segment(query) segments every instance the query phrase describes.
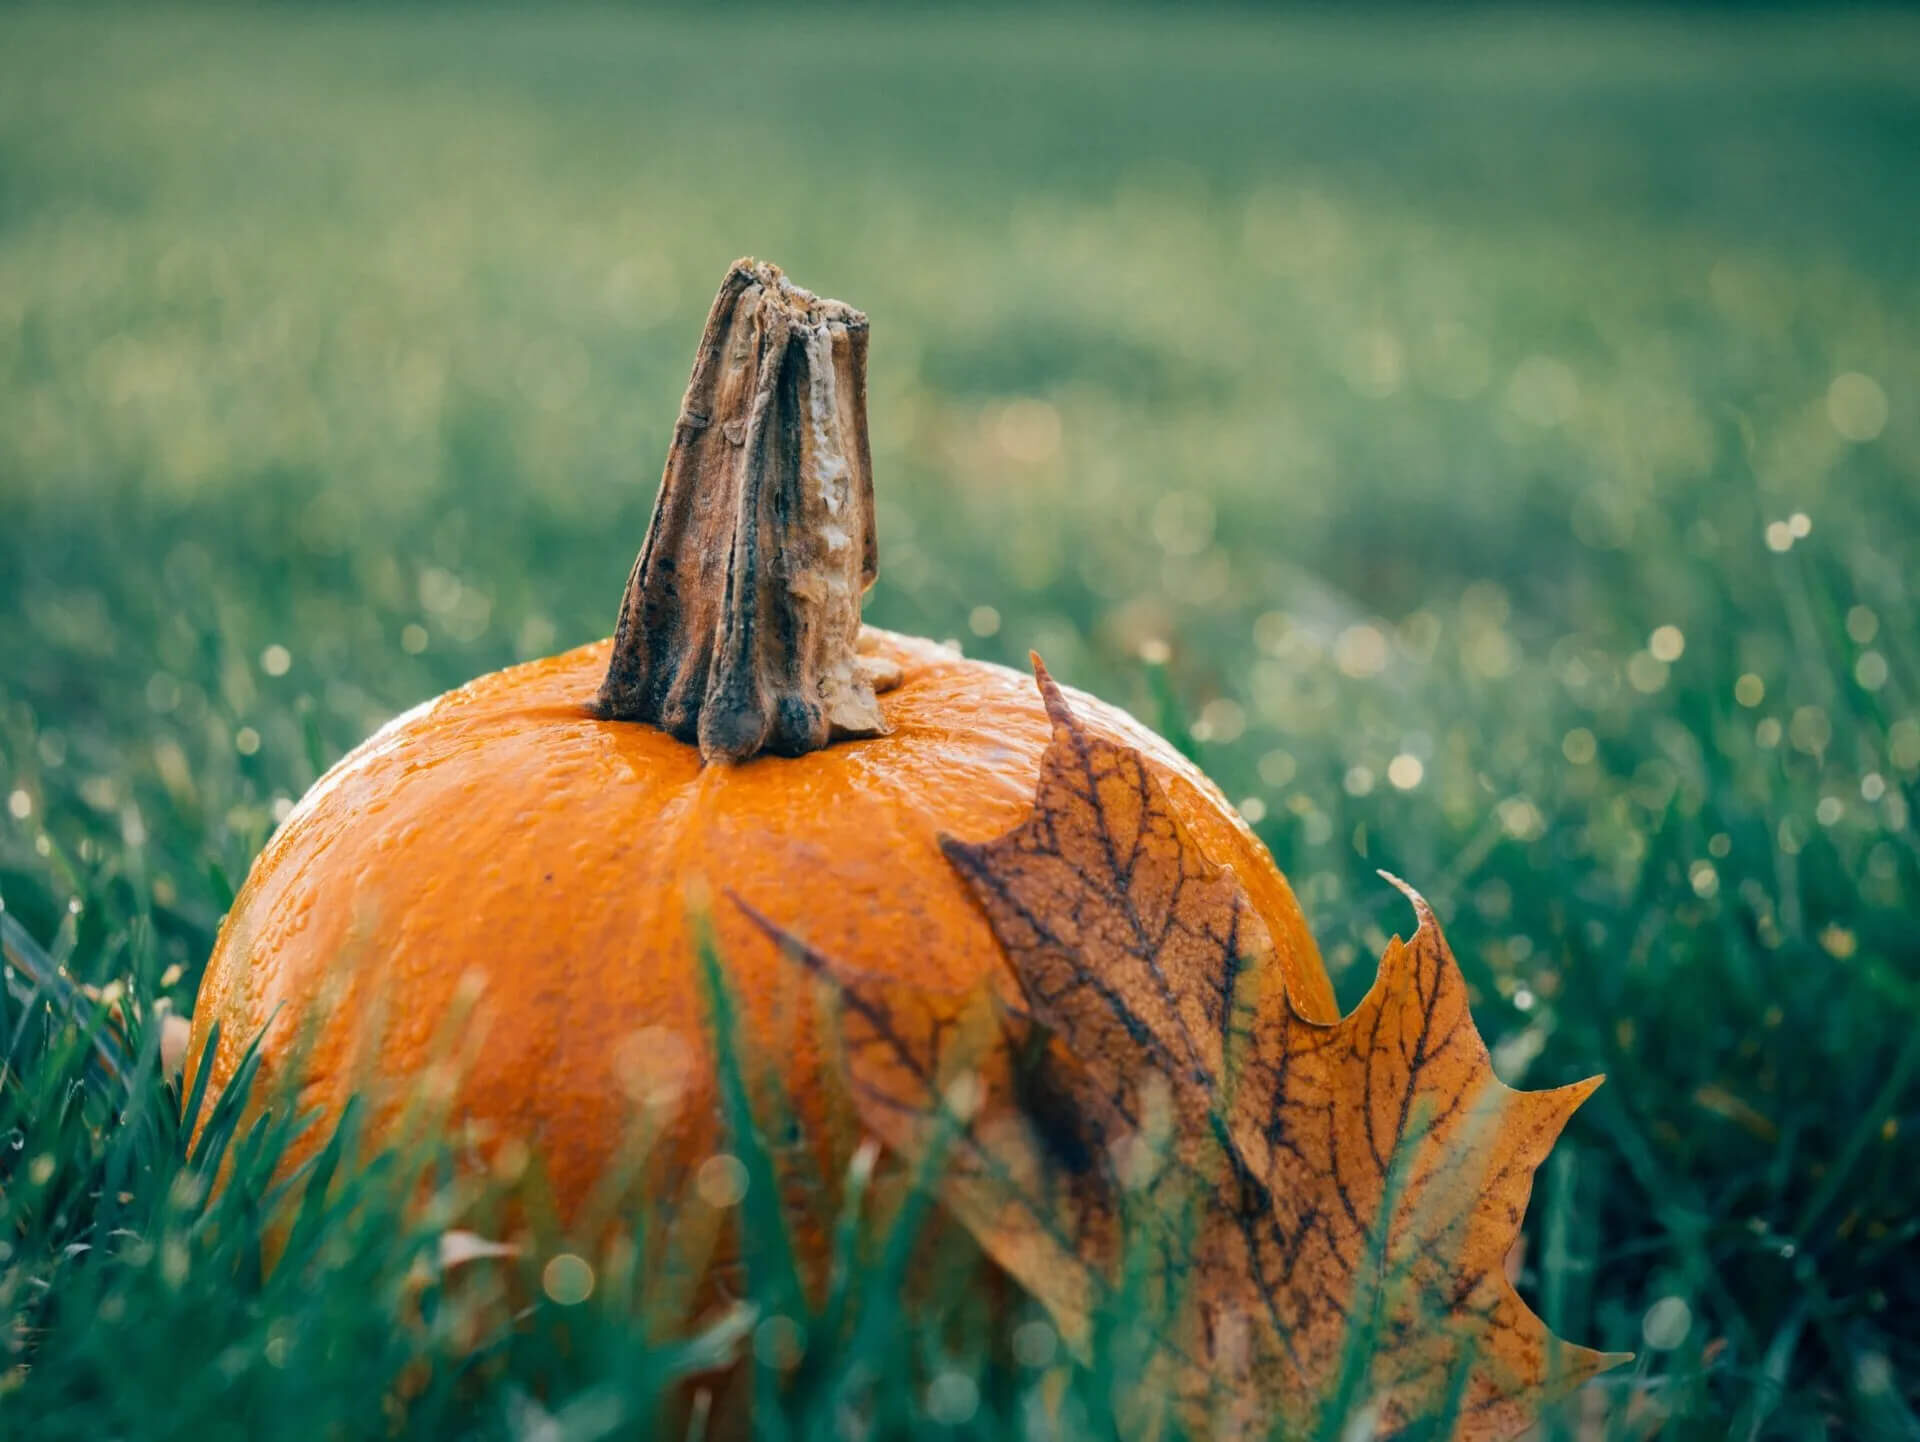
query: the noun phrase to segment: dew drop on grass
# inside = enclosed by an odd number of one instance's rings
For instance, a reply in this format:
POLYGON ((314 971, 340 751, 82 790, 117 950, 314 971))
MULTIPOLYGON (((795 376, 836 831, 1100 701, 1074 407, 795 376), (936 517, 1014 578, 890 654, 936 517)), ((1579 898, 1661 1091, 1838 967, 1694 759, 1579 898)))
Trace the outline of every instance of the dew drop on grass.
POLYGON ((1044 1368, 1052 1362, 1057 1350, 1057 1334, 1049 1322, 1037 1319, 1021 1323, 1013 1332, 1011 1342, 1015 1358, 1021 1365, 1036 1369, 1044 1368))
POLYGON ((1627 663, 1627 676, 1630 684, 1637 692, 1650 695, 1661 691, 1667 684, 1669 668, 1667 663, 1651 652, 1642 651, 1634 654, 1627 663))
POLYGON ((1871 441, 1880 435, 1888 418, 1889 407, 1885 391, 1873 377, 1857 372, 1847 372, 1835 377, 1828 389, 1826 407, 1829 420, 1833 427, 1844 439, 1857 444, 1871 441))
POLYGON ((755 1326, 752 1344, 755 1357, 762 1365, 774 1370, 784 1372, 792 1370, 803 1358, 806 1347, 806 1332, 795 1319, 782 1314, 773 1314, 755 1326))
POLYGON ((1691 1309, 1685 1300, 1676 1296, 1668 1296, 1656 1301, 1643 1316, 1642 1335, 1647 1347, 1657 1351, 1671 1351, 1685 1342, 1692 1325, 1691 1309))
POLYGON ((936 1374, 927 1387, 926 1406, 929 1419, 941 1425, 960 1426, 971 1420, 978 1408, 979 1400, 978 1386, 971 1376, 955 1370, 946 1370, 936 1374))
POLYGON ((558 1305, 571 1306, 585 1301, 592 1293, 595 1281, 593 1268, 585 1259, 571 1253, 560 1253, 549 1260, 542 1270, 542 1287, 547 1296, 558 1305))
POLYGON ((745 1197, 748 1186, 748 1174, 744 1162, 730 1153, 719 1153, 706 1159, 699 1168, 695 1180, 696 1192, 702 1201, 716 1210, 723 1210, 737 1205, 745 1197))
POLYGON ((1892 1392, 1894 1377, 1892 1365, 1884 1354, 1876 1351, 1862 1354, 1855 1363, 1855 1382, 1858 1389, 1864 1396, 1875 1397, 1892 1392))
POLYGON ((1297 763, 1287 751, 1277 749, 1263 754, 1258 764, 1259 774, 1263 782, 1274 787, 1284 787, 1293 779, 1297 769, 1297 763))

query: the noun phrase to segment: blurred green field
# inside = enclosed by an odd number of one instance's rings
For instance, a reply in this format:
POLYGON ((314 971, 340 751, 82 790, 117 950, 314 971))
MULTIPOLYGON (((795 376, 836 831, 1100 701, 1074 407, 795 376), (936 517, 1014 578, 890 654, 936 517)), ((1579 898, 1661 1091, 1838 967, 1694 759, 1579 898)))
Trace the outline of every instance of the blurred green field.
MULTIPOLYGON (((187 1008, 230 888, 294 797, 381 719, 481 671, 605 634, 640 540, 699 325, 728 260, 752 252, 869 311, 882 566, 868 618, 1011 662, 1037 647, 1054 671, 1185 735, 1292 876, 1350 1002, 1407 912, 1375 868, 1413 880, 1446 920, 1506 1080, 1537 1086, 1607 1072, 1536 1194, 1524 1289, 1562 1335, 1641 1356, 1554 1425, 1569 1436, 1919 1437, 1920 911, 1920 246, 1920 22, 1895 15, 1735 19, 1111 14, 675 13, 231 8, 0 14, 0 900, 78 978, 187 1008)), ((174 1184, 180 1147, 153 1078, 130 1109, 75 1102, 79 1059, 35 1006, 8 1004, 0 1134, 0 1407, 35 1436, 359 1436, 382 1418, 411 1435, 628 1436, 613 1346, 568 1350, 544 1301, 494 1378, 401 1421, 377 1400, 420 1354, 377 1331, 404 1254, 378 1248, 310 1296, 252 1278, 174 1184)), ((1017 1436, 1030 1377, 920 1420, 924 1435, 1017 1436)))

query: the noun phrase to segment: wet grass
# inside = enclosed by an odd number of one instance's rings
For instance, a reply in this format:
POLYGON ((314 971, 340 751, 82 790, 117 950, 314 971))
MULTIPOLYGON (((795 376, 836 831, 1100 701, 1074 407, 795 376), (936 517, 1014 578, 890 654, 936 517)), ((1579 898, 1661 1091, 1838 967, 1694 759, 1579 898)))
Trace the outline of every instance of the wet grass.
MULTIPOLYGON (((483 670, 604 634, 641 533, 698 324, 727 260, 754 251, 870 311, 883 566, 870 617, 1010 661, 1037 646, 1057 673, 1185 733, 1292 877, 1350 1002, 1402 913, 1375 868, 1412 879, 1441 911, 1506 1079, 1535 1086, 1606 1071, 1539 1189, 1523 1287, 1564 1335, 1643 1359, 1599 1394, 1617 1435, 1914 1436, 1916 1237, 1920 680, 1914 590, 1920 468, 1916 27, 1897 17, 1414 19, 1126 16, 718 18, 341 10, 13 12, 0 21, 0 874, 11 956, 31 946, 148 1019, 116 1080, 29 990, 9 996, 0 1149, 0 1410, 37 1436, 618 1435, 693 1358, 646 1331, 640 1276, 567 1307, 531 1283, 524 1323, 478 1363, 449 1364, 447 1343, 499 1297, 436 1305, 434 1216, 396 1222, 398 1165, 346 1165, 303 1222, 308 1265, 259 1274, 273 1134, 233 1138, 256 1182, 207 1201, 155 1065, 157 1003, 185 1011, 231 890, 291 799, 382 718, 483 670)), ((810 1386, 884 1375, 891 1423, 987 1437, 1025 1426, 1041 1372, 946 1320, 854 1329, 863 1345, 814 1353, 810 1386)), ((796 1436, 832 1424, 796 1402, 796 1436)))

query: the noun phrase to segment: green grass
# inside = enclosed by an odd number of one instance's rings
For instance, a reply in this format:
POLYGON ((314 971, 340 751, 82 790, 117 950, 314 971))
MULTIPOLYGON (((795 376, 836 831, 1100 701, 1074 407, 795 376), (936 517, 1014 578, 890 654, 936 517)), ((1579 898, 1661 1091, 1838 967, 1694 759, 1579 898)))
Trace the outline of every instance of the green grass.
MULTIPOLYGON (((1595 1394, 1617 1437, 1784 1437, 1918 1435, 1920 902, 1920 248, 1920 26, 1903 17, 1264 19, 1249 15, 669 16, 340 9, 6 13, 0 25, 0 895, 11 923, 81 982, 124 985, 150 1041, 158 1000, 185 1011, 231 890, 288 802, 382 718, 478 672, 606 633, 641 534, 700 319, 728 260, 752 251, 869 310, 883 565, 869 617, 1008 661, 1037 646, 1057 674, 1191 733, 1204 765, 1261 825, 1353 1001, 1405 910, 1374 869, 1408 876, 1447 922, 1505 1078, 1535 1086, 1607 1072, 1538 1188, 1524 1288, 1564 1336, 1642 1356, 1595 1394)), ((424 1267, 443 1215, 397 1220, 404 1167, 348 1164, 299 1225, 302 1264, 259 1275, 257 1242, 276 1130, 232 1140, 242 1184, 209 1201, 151 1057, 114 1081, 22 981, 0 1028, 0 1419, 14 1436, 620 1436, 695 1356, 644 1327, 646 1276, 607 1276, 586 1305, 537 1298, 517 1329, 456 1363, 449 1342, 502 1303, 424 1267)), ((870 1320, 809 1344, 786 1436, 830 1435, 833 1397, 871 1385, 883 1426, 984 1438, 1031 1425, 1040 1373, 950 1318, 886 1323, 893 1255, 847 1288, 870 1320)))

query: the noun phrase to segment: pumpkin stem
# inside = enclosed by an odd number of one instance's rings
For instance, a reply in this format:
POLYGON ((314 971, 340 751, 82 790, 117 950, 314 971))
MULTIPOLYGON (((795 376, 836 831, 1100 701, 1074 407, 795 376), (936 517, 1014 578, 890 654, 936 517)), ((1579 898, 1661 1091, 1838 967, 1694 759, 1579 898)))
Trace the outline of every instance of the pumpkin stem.
POLYGON ((776 266, 743 258, 731 267, 711 308, 679 417, 649 529, 628 584, 596 710, 609 719, 646 722, 700 748, 704 760, 741 761, 762 753, 795 756, 822 748, 835 738, 877 735, 886 729, 875 693, 897 679, 882 662, 860 655, 860 601, 878 572, 866 411, 867 318, 861 312, 793 286, 776 266))

